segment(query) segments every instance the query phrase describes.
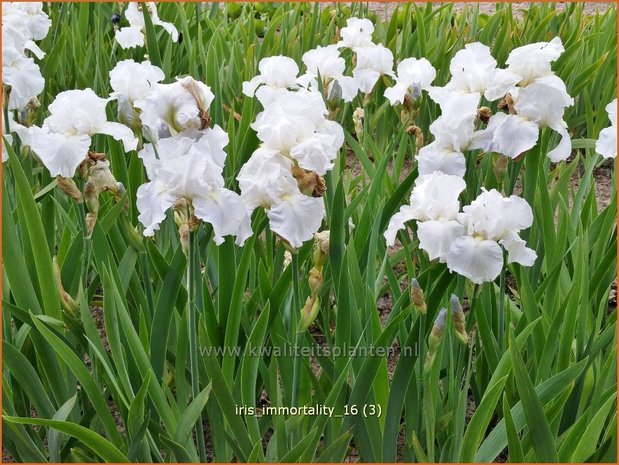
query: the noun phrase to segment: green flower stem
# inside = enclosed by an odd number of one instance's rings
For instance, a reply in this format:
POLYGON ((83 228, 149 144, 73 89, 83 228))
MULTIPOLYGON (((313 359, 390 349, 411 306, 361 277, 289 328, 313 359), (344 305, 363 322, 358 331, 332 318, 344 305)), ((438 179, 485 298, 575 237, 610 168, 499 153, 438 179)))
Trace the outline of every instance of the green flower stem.
POLYGON ((88 283, 87 283, 89 267, 91 247, 91 238, 86 237, 88 236, 86 220, 86 214, 87 214, 84 202, 81 202, 80 205, 80 214, 79 214, 83 237, 83 256, 81 266, 81 282, 83 287, 87 291, 88 287, 88 283))
POLYGON ((155 311, 152 284, 150 273, 150 266, 148 260, 147 251, 142 251, 144 252, 139 252, 142 271, 144 278, 145 291, 148 308, 146 315, 146 319, 149 326, 150 326, 155 311))
POLYGON ((503 266, 500 274, 500 278, 498 304, 498 333, 497 337, 499 345, 499 349, 503 352, 505 348, 504 345, 505 323, 505 301, 506 281, 505 277, 507 264, 507 254, 504 248, 501 247, 503 255, 503 266))
MULTIPOLYGON (((423 370, 425 358, 425 351, 426 327, 427 314, 420 314, 419 319, 418 356, 418 372, 417 376, 418 388, 418 405, 423 406, 424 385, 423 381, 423 370)), ((422 431, 423 421, 422 416, 418 415, 416 429, 418 434, 422 431)))
MULTIPOLYGON (((303 342, 303 333, 297 331, 297 318, 294 318, 294 321, 291 321, 291 328, 295 333, 294 351, 293 374, 293 381, 291 401, 291 406, 298 406, 298 399, 300 379, 300 370, 301 360, 297 353, 299 345, 303 342)), ((291 313, 296 317, 301 308, 299 301, 299 273, 298 254, 294 253, 292 257, 291 265, 292 269, 292 283, 293 295, 292 304, 293 310, 291 313)))
MULTIPOLYGON (((188 260, 186 272, 186 284, 188 296, 186 313, 189 339, 189 353, 192 393, 194 400, 198 395, 200 391, 199 381, 198 352, 197 336, 196 317, 195 313, 196 309, 194 301, 196 290, 195 268, 196 263, 195 261, 197 250, 191 233, 188 234, 188 260)), ((205 440, 202 428, 203 421, 201 413, 196 424, 196 435, 198 446, 200 461, 206 463, 206 453, 205 440)))

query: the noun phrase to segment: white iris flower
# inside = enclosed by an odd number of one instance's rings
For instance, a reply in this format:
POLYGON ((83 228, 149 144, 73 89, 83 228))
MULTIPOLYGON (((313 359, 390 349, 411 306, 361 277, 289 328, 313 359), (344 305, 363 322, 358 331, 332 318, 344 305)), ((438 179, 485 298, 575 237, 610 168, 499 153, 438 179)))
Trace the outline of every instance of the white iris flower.
POLYGON ((139 123, 139 116, 134 107, 136 101, 144 99, 148 97, 153 93, 155 84, 163 80, 165 76, 162 70, 148 61, 138 63, 130 59, 119 62, 109 73, 110 79, 110 84, 113 90, 112 96, 117 100, 118 104, 119 121, 134 129, 139 123))
POLYGON ((30 145, 33 151, 37 154, 52 176, 72 177, 79 164, 85 159, 91 144, 92 136, 96 134, 106 134, 117 140, 122 141, 125 151, 135 150, 137 146, 137 140, 131 130, 123 124, 107 121, 105 106, 112 99, 104 99, 97 96, 92 89, 64 91, 58 94, 56 98, 48 107, 50 114, 40 127, 32 126, 22 138, 25 145, 30 145))
POLYGON ((381 76, 386 75, 393 76, 394 57, 390 49, 389 49, 380 44, 367 47, 356 47, 353 49, 356 55, 356 65, 353 71, 353 75, 359 87, 359 90, 364 93, 370 93, 381 76))
POLYGON ((151 141, 176 135, 188 130, 196 130, 201 131, 209 126, 210 120, 207 110, 214 99, 214 95, 209 86, 188 76, 181 78, 177 78, 176 82, 169 84, 154 83, 151 91, 145 98, 134 101, 134 106, 141 111, 140 118, 147 137, 151 141))
POLYGON ((464 233, 464 226, 457 219, 460 209, 458 198, 460 194, 466 187, 465 181, 459 177, 438 172, 434 173, 417 178, 410 199, 410 204, 404 206, 392 217, 384 234, 387 244, 391 246, 395 243, 397 232, 405 227, 405 223, 411 220, 418 220, 418 235, 421 249, 426 251, 431 260, 437 259, 444 261, 453 240, 464 233))
POLYGON ((527 86, 539 78, 553 74, 551 67, 551 63, 557 60, 564 51, 560 37, 555 37, 549 42, 542 42, 530 44, 517 48, 511 51, 506 61, 508 66, 507 71, 519 77, 518 85, 522 87, 527 86))
POLYGON ((531 208, 525 200, 516 196, 504 197, 497 191, 493 189, 489 191, 483 191, 471 204, 463 208, 463 213, 459 215, 458 220, 463 224, 465 233, 454 240, 445 258, 449 269, 468 278, 474 283, 479 284, 495 280, 501 272, 504 263, 502 246, 507 253, 507 263, 515 262, 525 266, 532 266, 537 256, 535 251, 527 247, 525 241, 520 238, 519 234, 521 230, 529 228, 532 224, 533 216, 531 208))
MULTIPOLYGON (((125 15, 130 25, 117 30, 115 36, 116 40, 123 49, 133 48, 135 47, 144 46, 145 42, 145 33, 144 35, 145 23, 143 13, 141 10, 142 5, 135 2, 129 2, 126 10, 125 15)), ((155 2, 148 2, 146 5, 153 25, 163 27, 171 37, 173 42, 178 42, 178 31, 175 26, 171 23, 163 21, 159 18, 155 2)))
POLYGON ((252 125, 264 148, 277 151, 282 155, 296 161, 301 168, 314 172, 321 176, 331 169, 338 152, 344 141, 343 131, 340 125, 335 122, 325 119, 328 112, 321 95, 316 92, 301 90, 297 92, 284 91, 276 96, 268 103, 263 112, 257 115, 256 120, 252 125))
POLYGON ((611 122, 611 126, 602 130, 596 143, 596 152, 606 158, 617 158, 617 99, 615 99, 606 106, 606 111, 611 122))
POLYGON ((337 84, 341 90, 341 97, 346 102, 351 102, 358 93, 358 86, 356 80, 352 77, 348 76, 344 76, 345 66, 345 60, 341 56, 337 45, 331 45, 324 47, 318 46, 317 48, 307 52, 303 55, 302 60, 307 69, 307 73, 299 77, 298 81, 300 85, 311 90, 317 91, 319 89, 318 80, 319 75, 327 96, 332 95, 333 87, 337 84))
POLYGON ((464 49, 460 50, 455 54, 450 63, 450 71, 452 78, 445 87, 451 89, 465 93, 478 93, 490 101, 503 97, 508 91, 512 87, 520 80, 518 76, 509 71, 497 68, 497 62, 492 56, 489 47, 478 42, 465 45, 464 49))
POLYGON ((347 26, 343 27, 340 32, 341 39, 337 44, 338 49, 343 47, 352 49, 357 48, 369 47, 374 45, 372 41, 372 35, 374 31, 374 24, 368 19, 361 19, 354 17, 347 19, 347 26))
POLYGON ((8 105, 9 110, 24 108, 31 99, 38 96, 43 90, 45 83, 38 66, 32 57, 26 55, 26 51, 31 52, 38 60, 46 54, 33 42, 45 38, 51 25, 51 21, 47 15, 42 9, 42 3, 36 2, 5 2, 2 9, 2 75, 4 84, 11 86, 11 90, 8 105))
POLYGON ((297 81, 297 77, 299 73, 299 69, 297 64, 293 59, 283 56, 274 56, 263 58, 259 63, 259 74, 248 81, 242 82, 242 91, 244 95, 251 97, 256 96, 263 106, 281 90, 294 89, 298 88, 297 81))
POLYGON ((533 220, 532 210, 526 201, 516 196, 505 198, 497 190, 484 191, 469 205, 464 207, 461 214, 458 199, 460 194, 466 187, 464 180, 459 177, 437 172, 417 178, 412 192, 409 205, 404 206, 392 217, 384 234, 387 245, 394 245, 397 232, 405 227, 405 223, 411 220, 417 220, 417 231, 420 249, 426 251, 430 259, 446 263, 449 269, 468 278, 475 284, 496 280, 503 267, 503 248, 507 253, 507 263, 518 263, 524 266, 532 266, 537 256, 535 251, 527 247, 525 241, 520 238, 519 234, 521 230, 529 228, 533 220))
POLYGON ((414 100, 419 97, 422 90, 427 90, 432 83, 436 76, 436 71, 427 59, 423 58, 419 59, 413 57, 402 60, 397 67, 397 72, 395 76, 395 85, 385 90, 384 95, 390 101, 391 105, 403 104, 406 98, 414 100))
POLYGON ((304 242, 311 239, 318 230, 325 215, 324 202, 322 198, 316 198, 305 195, 299 189, 297 181, 292 174, 292 161, 284 157, 274 149, 258 148, 242 168, 237 178, 241 191, 241 196, 250 214, 256 207, 266 208, 271 230, 289 242, 292 247, 297 248, 301 247, 304 242))
POLYGON ((512 93, 514 114, 497 113, 490 118, 486 132, 492 135, 491 142, 485 149, 513 158, 535 146, 539 135, 539 129, 548 127, 559 133, 561 139, 557 147, 546 154, 554 163, 569 158, 571 150, 571 142, 563 116, 566 108, 573 105, 574 101, 567 92, 565 85, 561 79, 553 74, 538 78, 528 86, 521 88, 513 88, 512 93))
POLYGON ((144 236, 152 236, 165 218, 167 210, 183 198, 191 205, 192 213, 198 218, 212 225, 216 244, 223 243, 223 236, 235 235, 237 244, 242 245, 251 234, 250 222, 243 202, 238 194, 224 187, 224 180, 222 174, 226 156, 224 149, 228 142, 228 136, 220 127, 216 126, 202 132, 198 139, 180 136, 158 140, 156 150, 152 144, 146 144, 139 154, 143 161, 150 181, 137 189, 137 206, 140 213, 138 219, 145 227, 144 236))
POLYGON ((481 96, 477 93, 463 93, 451 89, 436 87, 429 87, 429 95, 441 107, 441 116, 430 125, 430 132, 435 136, 435 141, 421 148, 417 156, 419 174, 424 175, 439 171, 448 174, 463 177, 466 171, 466 161, 463 151, 480 148, 486 144, 485 139, 489 135, 482 131, 475 131, 475 123, 477 116, 477 109, 481 96))

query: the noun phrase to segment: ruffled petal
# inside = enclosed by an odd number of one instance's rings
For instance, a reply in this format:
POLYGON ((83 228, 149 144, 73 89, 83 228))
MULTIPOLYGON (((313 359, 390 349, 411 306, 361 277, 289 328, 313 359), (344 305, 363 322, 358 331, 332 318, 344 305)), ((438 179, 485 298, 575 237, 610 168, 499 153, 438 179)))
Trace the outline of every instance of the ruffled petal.
POLYGON ((60 176, 69 178, 73 177, 78 166, 86 158, 91 142, 91 138, 87 135, 66 136, 58 133, 51 133, 39 128, 31 128, 32 132, 29 138, 30 146, 40 159, 49 171, 52 176, 60 176))
POLYGON ((249 97, 254 97, 256 90, 260 85, 264 83, 263 76, 257 75, 248 81, 242 82, 242 93, 249 97))
POLYGON ((434 260, 438 258, 443 263, 446 261, 448 253, 454 240, 464 234, 464 226, 457 221, 453 220, 447 221, 441 221, 429 220, 431 221, 419 222, 417 232, 420 242, 419 247, 427 252, 430 260, 434 260))
POLYGON ((126 152, 136 150, 138 141, 131 129, 122 124, 114 122, 107 122, 98 129, 97 133, 109 135, 115 139, 122 142, 126 152))
POLYGON ((555 163, 559 163, 561 161, 566 160, 570 156, 571 152, 571 140, 569 134, 564 126, 560 125, 556 125, 552 127, 561 137, 558 145, 546 155, 555 163))
POLYGON ((503 97, 520 81, 520 76, 503 69, 495 69, 491 76, 487 87, 484 93, 484 97, 489 101, 493 101, 503 97))
POLYGON ((37 96, 42 92, 45 85, 45 81, 38 66, 33 59, 23 56, 16 56, 6 65, 7 58, 3 55, 3 82, 11 86, 11 91, 9 99, 9 110, 24 108, 30 99, 37 96))
POLYGON ((402 60, 397 67, 397 80, 410 86, 414 84, 423 90, 427 89, 432 83, 436 76, 436 70, 426 58, 417 59, 417 58, 412 57, 402 60))
POLYGON ((572 106, 574 102, 573 98, 568 94, 565 84, 560 78, 555 75, 551 75, 536 79, 533 83, 526 87, 518 89, 518 93, 514 95, 514 108, 517 114, 535 123, 540 127, 555 127, 559 125, 565 125, 563 119, 565 108, 572 106))
POLYGON ((214 236, 214 240, 217 245, 223 243, 223 236, 232 235, 236 236, 236 244, 241 246, 252 233, 249 216, 246 211, 245 206, 239 195, 233 191, 223 188, 217 188, 212 190, 205 195, 194 197, 193 202, 195 216, 202 220, 211 224, 213 228, 214 236))
POLYGON ((210 161, 216 165, 222 173, 227 155, 225 149, 229 142, 229 135, 218 125, 214 125, 213 127, 205 130, 202 134, 196 147, 204 147, 203 152, 210 156, 210 161))
POLYGON ((555 37, 549 42, 540 42, 526 45, 512 50, 507 58, 508 70, 521 77, 520 85, 525 86, 538 78, 548 75, 552 72, 551 67, 551 63, 559 58, 564 50, 560 37, 555 37))
POLYGON ((415 208, 416 219, 423 221, 432 220, 451 220, 456 218, 460 208, 458 198, 461 192, 465 190, 466 186, 465 182, 461 177, 447 174, 440 172, 435 172, 428 175, 419 176, 415 182, 415 186, 412 191, 410 199, 411 206, 415 208))
POLYGON ((241 196, 249 213, 259 206, 269 208, 276 203, 281 196, 298 190, 297 182, 291 174, 291 162, 276 151, 259 148, 254 152, 250 158, 242 167, 237 177, 241 191, 241 196))
POLYGON ((397 233, 405 227, 405 223, 416 218, 416 211, 413 207, 406 205, 400 208, 399 212, 393 215, 389 222, 387 229, 384 233, 385 238, 387 246, 392 246, 394 245, 397 233))
POLYGON ((138 219, 144 227, 143 236, 154 236, 155 231, 159 230, 160 224, 165 218, 167 209, 174 205, 176 198, 172 195, 164 184, 156 181, 152 181, 142 185, 138 189, 136 195, 136 205, 140 213, 138 219))
POLYGON ((384 94, 385 98, 389 100, 392 106, 398 105, 399 104, 403 104, 405 97, 409 87, 408 85, 400 82, 398 82, 393 86, 385 89, 384 94))
POLYGON ((509 115, 502 113, 497 113, 490 118, 486 131, 492 134, 492 141, 490 145, 490 151, 502 154, 510 158, 515 158, 525 151, 530 149, 536 145, 539 134, 539 128, 536 124, 526 119, 516 115, 509 115))
POLYGON ((160 20, 157 24, 165 29, 166 31, 171 37, 172 41, 176 43, 178 40, 179 34, 177 29, 172 23, 161 21, 160 20))
POLYGON ((337 79, 337 83, 341 86, 342 98, 345 102, 350 102, 357 96, 359 89, 358 83, 354 77, 346 76, 338 76, 337 79))
POLYGON ((317 134, 313 137, 307 139, 298 144, 291 149, 290 154, 298 163, 300 167, 310 171, 313 171, 322 176, 334 166, 329 157, 328 149, 331 139, 327 134, 322 136, 317 134))
POLYGON ((418 171, 420 176, 427 175, 437 171, 443 173, 460 177, 464 177, 466 170, 466 160, 464 155, 460 152, 441 147, 435 142, 421 148, 417 156, 418 166, 418 171))
POLYGON ((606 158, 617 158, 617 127, 612 126, 602 130, 599 135, 599 137, 596 142, 595 151, 599 154, 606 158))
POLYGON ((490 240, 482 240, 474 238, 470 236, 461 236, 453 241, 451 248, 447 255, 447 265, 450 270, 466 277, 476 284, 493 281, 499 276, 503 266, 503 255, 502 250, 497 242, 490 240))
POLYGON ((127 49, 131 48, 144 46, 144 36, 142 32, 141 27, 133 26, 128 26, 130 27, 125 27, 116 31, 115 36, 117 42, 123 49, 127 49))
POLYGON ((503 246, 508 253, 508 263, 518 263, 524 266, 532 266, 535 262, 537 255, 535 251, 527 247, 525 241, 520 238, 517 234, 512 234, 509 238, 501 240, 499 243, 503 246))
POLYGON ((363 69, 359 70, 355 69, 353 73, 354 78, 358 85, 361 92, 366 94, 371 92, 374 86, 380 77, 380 73, 377 71, 369 69, 363 69))
POLYGON ((276 204, 268 211, 267 215, 270 221, 270 226, 273 231, 289 242, 292 247, 296 248, 300 248, 304 242, 313 238, 313 236, 319 229, 325 214, 324 202, 322 198, 316 198, 305 196, 299 192, 285 197, 283 200, 276 204))

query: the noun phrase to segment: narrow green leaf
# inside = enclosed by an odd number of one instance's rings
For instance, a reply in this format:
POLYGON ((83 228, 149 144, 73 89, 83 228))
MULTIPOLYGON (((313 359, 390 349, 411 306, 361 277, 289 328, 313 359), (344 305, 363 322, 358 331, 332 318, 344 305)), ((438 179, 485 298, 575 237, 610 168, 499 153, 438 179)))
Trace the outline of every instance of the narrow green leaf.
POLYGON ((100 457, 107 462, 118 463, 128 463, 129 461, 125 455, 111 443, 97 433, 87 428, 77 424, 64 421, 50 420, 46 419, 13 417, 3 415, 4 420, 12 423, 36 425, 52 428, 66 434, 74 437, 80 441, 100 457))
POLYGON ((558 462, 558 458, 554 443, 554 439, 540 400, 535 390, 524 363, 519 353, 515 337, 510 327, 509 338, 509 350, 512 361, 514 376, 523 407, 530 433, 532 443, 536 458, 541 462, 558 462))

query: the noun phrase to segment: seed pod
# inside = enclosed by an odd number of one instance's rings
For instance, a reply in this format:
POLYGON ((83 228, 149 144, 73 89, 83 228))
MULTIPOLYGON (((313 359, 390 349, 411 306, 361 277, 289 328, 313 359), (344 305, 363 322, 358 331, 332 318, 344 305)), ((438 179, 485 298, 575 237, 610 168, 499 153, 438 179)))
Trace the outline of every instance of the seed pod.
POLYGON ((407 126, 406 131, 408 135, 415 136, 415 140, 416 148, 419 149, 423 147, 424 141, 423 131, 417 126, 416 125, 412 125, 408 127, 407 126))

